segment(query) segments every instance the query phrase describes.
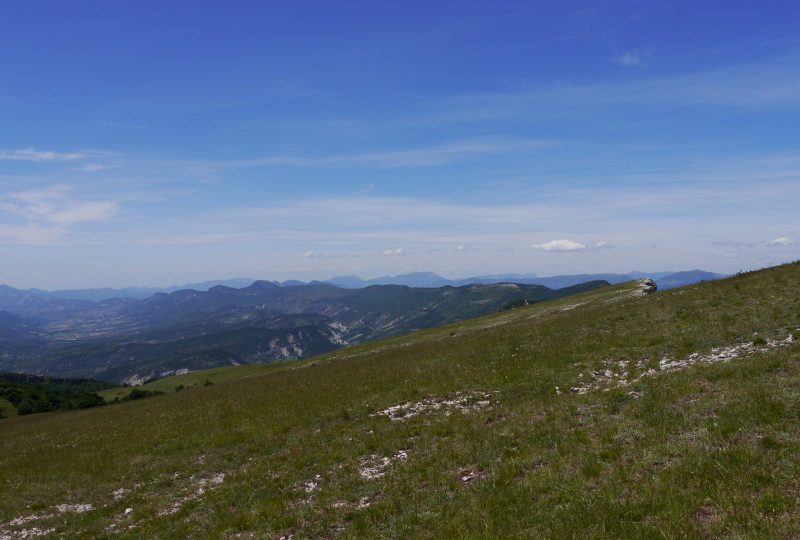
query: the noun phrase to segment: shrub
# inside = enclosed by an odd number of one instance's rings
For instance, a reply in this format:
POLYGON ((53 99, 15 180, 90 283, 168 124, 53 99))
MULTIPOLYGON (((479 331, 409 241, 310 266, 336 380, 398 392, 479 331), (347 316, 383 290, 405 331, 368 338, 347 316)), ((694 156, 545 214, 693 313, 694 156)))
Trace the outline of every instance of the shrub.
POLYGON ((500 311, 508 310, 519 307, 527 306, 534 303, 524 298, 519 299, 508 303, 501 308, 500 311))
POLYGON ((27 415, 36 412, 34 403, 30 399, 26 398, 17 406, 17 413, 20 415, 27 415))
POLYGON ((147 390, 139 388, 134 388, 128 395, 125 399, 128 400, 136 400, 161 394, 165 392, 157 391, 147 390))

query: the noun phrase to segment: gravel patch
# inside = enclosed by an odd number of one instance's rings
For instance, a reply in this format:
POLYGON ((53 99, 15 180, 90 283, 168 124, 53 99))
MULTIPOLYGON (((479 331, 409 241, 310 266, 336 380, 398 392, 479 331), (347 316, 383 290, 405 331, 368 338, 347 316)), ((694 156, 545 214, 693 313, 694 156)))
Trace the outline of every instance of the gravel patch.
POLYGON ((709 365, 728 362, 734 359, 765 352, 790 345, 796 341, 791 333, 786 339, 765 340, 762 344, 750 342, 715 348, 707 353, 696 352, 679 359, 675 359, 667 357, 662 358, 655 367, 648 367, 649 362, 645 360, 633 361, 608 361, 602 369, 590 371, 579 374, 579 382, 570 388, 573 393, 584 394, 594 391, 605 391, 626 386, 646 378, 652 377, 660 374, 684 370, 697 365, 709 365))
POLYGON ((374 413, 369 416, 385 416, 394 421, 405 420, 422 414, 439 413, 445 416, 450 416, 453 412, 468 413, 477 412, 491 407, 493 398, 498 392, 461 392, 450 398, 442 397, 431 397, 416 401, 409 401, 394 405, 374 413))

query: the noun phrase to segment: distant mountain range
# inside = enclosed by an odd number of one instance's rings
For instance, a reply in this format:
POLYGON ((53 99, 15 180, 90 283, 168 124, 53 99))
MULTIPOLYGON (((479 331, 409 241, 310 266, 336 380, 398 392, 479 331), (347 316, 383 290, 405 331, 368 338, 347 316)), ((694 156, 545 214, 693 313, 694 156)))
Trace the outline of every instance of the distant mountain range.
POLYGON ((601 280, 616 284, 646 277, 654 279, 661 290, 693 284, 703 281, 710 281, 727 277, 726 275, 699 270, 677 272, 642 272, 636 271, 625 274, 617 274, 611 273, 595 274, 562 275, 546 277, 540 277, 532 273, 487 275, 456 279, 448 279, 431 272, 419 272, 390 276, 386 276, 368 280, 364 280, 356 276, 348 276, 334 277, 326 282, 345 288, 360 288, 376 285, 392 284, 419 287, 462 286, 472 284, 514 283, 545 286, 551 288, 563 288, 591 281, 601 280))
POLYGON ((351 290, 326 283, 283 285, 263 280, 239 289, 217 284, 206 291, 186 289, 168 293, 159 292, 143 300, 114 298, 97 301, 40 297, 34 292, 0 288, 0 369, 58 376, 85 377, 136 384, 152 377, 224 365, 269 362, 329 351, 343 345, 403 333, 494 312, 508 305, 552 299, 609 285, 607 281, 594 281, 558 289, 528 284, 475 284, 458 287, 416 288, 399 285, 375 285, 351 290))
POLYGON ((58 299, 100 301, 113 298, 124 298, 143 299, 158 293, 171 293, 179 290, 190 289, 201 291, 205 291, 215 286, 221 285, 236 288, 246 287, 253 283, 255 279, 243 278, 231 278, 233 279, 207 281, 195 283, 189 283, 162 288, 150 287, 129 287, 120 289, 108 288, 78 289, 72 289, 49 291, 38 289, 30 289, 26 291, 43 298, 58 299))
MULTIPOLYGON (((323 283, 327 283, 350 289, 363 288, 375 285, 404 285, 410 287, 432 288, 478 284, 513 283, 545 286, 551 288, 562 288, 592 281, 602 280, 615 284, 645 277, 653 278, 662 290, 726 277, 725 275, 701 270, 692 270, 677 272, 645 272, 635 271, 624 274, 607 273, 601 274, 584 274, 541 277, 534 273, 513 273, 475 276, 466 278, 448 279, 432 272, 416 272, 390 276, 386 276, 365 280, 355 275, 339 276, 323 281, 304 282, 296 280, 290 280, 282 282, 272 281, 271 283, 285 287, 323 283)), ((112 299, 144 299, 159 293, 170 293, 182 290, 206 291, 217 286, 224 286, 238 289, 247 287, 257 280, 242 277, 223 280, 214 280, 160 288, 154 287, 145 287, 74 289, 49 291, 38 289, 12 290, 39 298, 54 300, 86 300, 96 302, 112 299)), ((8 293, 12 288, 0 285, 0 310, 5 309, 1 306, 4 292, 8 293)))
POLYGON ((48 291, 0 286, 0 370, 23 371, 46 375, 93 378, 137 383, 151 377, 230 364, 268 362, 324 352, 340 346, 402 333, 490 313, 510 304, 547 300, 647 276, 654 276, 661 290, 720 278, 725 276, 699 270, 683 272, 572 275, 541 277, 531 274, 488 275, 452 280, 427 271, 365 280, 352 276, 337 277, 325 282, 227 280, 188 284, 186 288, 147 289, 142 288, 48 291))

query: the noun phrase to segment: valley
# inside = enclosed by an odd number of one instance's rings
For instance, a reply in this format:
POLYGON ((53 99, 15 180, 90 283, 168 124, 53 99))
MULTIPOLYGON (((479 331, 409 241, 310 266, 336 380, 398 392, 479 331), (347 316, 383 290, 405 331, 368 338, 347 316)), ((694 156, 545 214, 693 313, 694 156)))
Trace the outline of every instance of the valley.
POLYGON ((345 289, 324 283, 284 286, 265 281, 259 281, 239 289, 218 285, 206 291, 186 290, 156 294, 144 300, 112 299, 97 301, 27 298, 22 291, 6 292, 4 308, 14 312, 0 312, 0 369, 58 376, 83 377, 135 384, 181 371, 292 359, 327 352, 342 346, 407 332, 490 313, 515 302, 536 302, 557 298, 608 285, 606 281, 595 281, 555 290, 539 285, 501 284, 414 288, 398 285, 376 285, 359 289, 345 289))

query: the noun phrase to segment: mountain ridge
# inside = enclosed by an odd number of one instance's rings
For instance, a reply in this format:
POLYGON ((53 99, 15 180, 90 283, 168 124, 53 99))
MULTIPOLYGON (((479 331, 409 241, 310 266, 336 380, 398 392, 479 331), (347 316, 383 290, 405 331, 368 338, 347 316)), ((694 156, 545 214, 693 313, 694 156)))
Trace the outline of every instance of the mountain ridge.
POLYGON ((167 287, 145 287, 66 289, 50 291, 36 288, 20 289, 0 284, 0 309, 3 309, 3 296, 13 292, 17 295, 68 302, 73 301, 89 301, 100 302, 113 299, 129 299, 142 300, 154 295, 164 293, 168 294, 182 290, 195 290, 203 292, 219 286, 239 289, 248 287, 257 282, 287 287, 326 283, 345 288, 362 288, 372 285, 404 285, 412 287, 433 288, 449 285, 458 286, 473 284, 489 284, 506 282, 543 285, 552 288, 560 288, 597 280, 605 280, 612 284, 648 277, 653 278, 662 290, 678 286, 728 277, 726 275, 697 269, 677 272, 668 271, 650 272, 633 271, 621 274, 614 273, 570 274, 547 276, 539 276, 534 273, 509 273, 481 275, 464 278, 446 278, 433 272, 422 271, 367 279, 354 275, 336 276, 326 280, 313 280, 306 282, 294 279, 284 281, 262 280, 247 278, 235 278, 224 280, 214 280, 167 287))
POLYGON ((206 291, 186 289, 168 293, 158 293, 143 300, 108 300, 63 312, 59 318, 48 312, 48 317, 40 320, 8 316, 8 326, 31 325, 30 331, 13 339, 14 332, 0 332, 0 368, 61 376, 82 376, 133 383, 187 369, 191 370, 243 363, 257 363, 296 358, 329 351, 344 345, 388 336, 482 315, 511 305, 524 304, 562 297, 609 285, 604 281, 595 281, 554 290, 540 285, 510 284, 475 284, 458 287, 414 288, 403 285, 377 285, 356 289, 344 289, 328 283, 319 283, 286 287, 267 281, 258 281, 241 289, 217 285, 206 291))

